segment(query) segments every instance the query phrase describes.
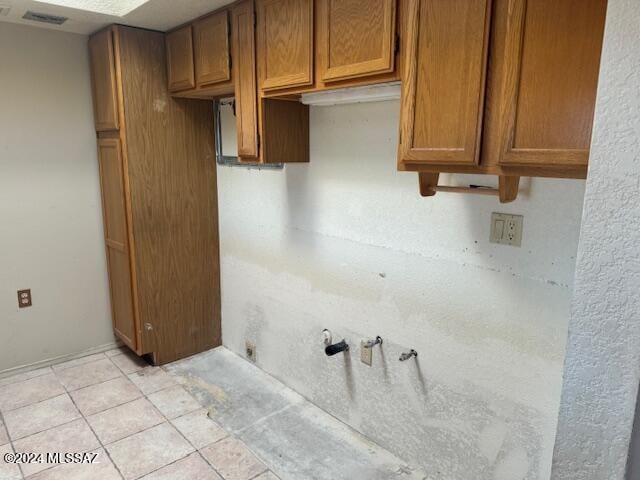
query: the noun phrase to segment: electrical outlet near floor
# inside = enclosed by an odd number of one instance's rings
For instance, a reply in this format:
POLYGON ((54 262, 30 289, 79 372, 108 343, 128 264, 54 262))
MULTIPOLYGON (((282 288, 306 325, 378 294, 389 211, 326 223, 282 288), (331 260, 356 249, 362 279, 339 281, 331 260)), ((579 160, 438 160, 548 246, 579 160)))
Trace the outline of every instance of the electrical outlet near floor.
POLYGON ((245 341, 245 350, 246 358, 251 361, 255 363, 256 361, 256 348, 255 344, 249 341, 245 341))
POLYGON ((32 305, 32 300, 31 291, 30 289, 26 289, 24 290, 19 290, 17 291, 18 299, 18 304, 19 308, 31 307, 32 305))
POLYGON ((491 218, 491 225, 490 242, 495 243, 516 246, 520 247, 522 242, 523 216, 519 215, 508 214, 493 212, 491 218))
POLYGON ((369 366, 372 366, 372 348, 366 346, 366 342, 362 341, 364 342, 361 342, 361 350, 360 348, 361 356, 361 362, 369 366))

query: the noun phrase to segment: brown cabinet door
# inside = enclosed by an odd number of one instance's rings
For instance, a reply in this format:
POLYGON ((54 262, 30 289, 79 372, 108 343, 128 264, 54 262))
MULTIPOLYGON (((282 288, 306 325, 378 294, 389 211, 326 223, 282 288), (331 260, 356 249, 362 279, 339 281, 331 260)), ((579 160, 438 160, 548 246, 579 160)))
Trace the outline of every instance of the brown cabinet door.
POLYGON ((229 46, 229 35, 228 12, 225 10, 197 21, 193 25, 196 83, 198 87, 224 82, 230 80, 231 76, 229 46))
POLYGON ((472 165, 478 163, 480 132, 484 97, 490 17, 491 0, 415 0, 409 7, 406 62, 402 87, 400 163, 472 165))
POLYGON ((132 349, 136 351, 136 330, 134 312, 127 223, 124 182, 124 174, 120 142, 118 139, 98 139, 98 152, 102 193, 105 238, 110 285, 113 325, 116 334, 132 349))
POLYGON ((253 2, 249 0, 244 2, 233 8, 231 14, 232 22, 232 32, 233 70, 236 106, 237 142, 238 157, 257 158, 259 154, 258 145, 257 99, 255 54, 254 17, 253 2))
POLYGON ((117 89, 113 37, 112 29, 108 28, 92 36, 89 40, 90 61, 93 95, 95 129, 99 132, 119 129, 117 89))
POLYGON ((500 164, 504 166, 533 166, 586 167, 588 160, 607 0, 509 0, 507 24, 505 38, 504 72, 505 84, 502 118, 500 164))
POLYGON ((396 0, 317 0, 318 11, 317 52, 321 71, 321 79, 325 82, 336 81, 394 71, 394 61, 396 0))
POLYGON ((313 83, 313 0, 257 0, 257 30, 258 50, 261 72, 261 89, 266 91, 289 87, 309 85, 313 83))
POLYGON ((192 33, 192 27, 189 25, 169 33, 166 36, 167 71, 168 79, 168 89, 171 91, 177 91, 189 89, 195 87, 194 63, 192 33))

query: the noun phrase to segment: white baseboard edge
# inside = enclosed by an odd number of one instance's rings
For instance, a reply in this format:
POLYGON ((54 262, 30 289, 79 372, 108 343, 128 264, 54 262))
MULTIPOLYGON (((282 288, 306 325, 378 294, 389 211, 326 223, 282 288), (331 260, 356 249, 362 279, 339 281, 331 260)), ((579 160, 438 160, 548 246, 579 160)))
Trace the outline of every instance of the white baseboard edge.
POLYGON ((69 354, 42 360, 37 362, 0 371, 0 379, 50 366, 94 354, 100 353, 117 348, 124 347, 123 343, 118 340, 116 341, 90 348, 77 353, 69 354))

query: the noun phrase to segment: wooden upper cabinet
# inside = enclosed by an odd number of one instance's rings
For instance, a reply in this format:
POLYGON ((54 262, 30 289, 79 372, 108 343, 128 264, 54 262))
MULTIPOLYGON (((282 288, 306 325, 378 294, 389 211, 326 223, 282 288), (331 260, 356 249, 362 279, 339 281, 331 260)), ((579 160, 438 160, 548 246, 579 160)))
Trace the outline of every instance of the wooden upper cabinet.
POLYGON ((231 13, 232 33, 233 71, 236 107, 237 142, 238 157, 253 158, 259 157, 258 138, 257 98, 255 56, 254 16, 253 1, 248 0, 234 7, 231 13))
POLYGON ((220 12, 196 21, 193 25, 195 68, 196 83, 198 87, 231 80, 231 71, 229 45, 229 28, 228 11, 224 10, 220 12))
POLYGON ((502 102, 503 119, 500 164, 504 166, 548 166, 585 167, 588 162, 607 0, 509 0, 509 11, 505 36, 504 95, 502 102))
POLYGON ((390 72, 394 70, 396 34, 396 0, 317 0, 317 53, 322 82, 330 82, 390 72))
POLYGON ((298 86, 311 85, 313 81, 313 12, 314 8, 312 0, 257 0, 257 36, 261 73, 261 89, 265 91, 298 86))
POLYGON ((194 63, 192 31, 192 26, 189 25, 169 33, 166 36, 167 65, 168 87, 170 91, 177 91, 189 89, 195 87, 194 63))
POLYGON ((112 29, 108 28, 90 37, 89 42, 91 74, 93 93, 94 119, 96 131, 119 130, 118 106, 113 35, 112 29))
POLYGON ((410 4, 408 15, 407 50, 402 89, 400 163, 472 165, 478 163, 480 135, 484 97, 490 18, 491 0, 416 0, 410 4))

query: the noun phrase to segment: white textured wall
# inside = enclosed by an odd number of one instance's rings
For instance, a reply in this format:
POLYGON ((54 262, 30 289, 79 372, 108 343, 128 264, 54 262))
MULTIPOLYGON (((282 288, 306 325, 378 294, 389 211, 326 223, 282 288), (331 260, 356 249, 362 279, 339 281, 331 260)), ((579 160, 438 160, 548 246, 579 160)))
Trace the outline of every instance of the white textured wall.
POLYGON ((589 173, 586 187, 584 211, 576 271, 558 435, 554 458, 553 480, 622 480, 624 474, 640 374, 640 3, 636 0, 609 0, 589 173))
MULTIPOLYGON (((258 365, 333 414, 407 460, 424 466, 434 480, 548 480, 560 397, 562 368, 584 185, 577 180, 525 180, 521 197, 512 204, 500 205, 494 197, 441 194, 427 200, 419 197, 417 175, 396 172, 396 157, 399 102, 311 108, 311 164, 287 166, 284 171, 260 171, 220 166, 219 181, 224 345, 243 355, 245 339, 257 342, 258 365), (524 214, 523 248, 495 245, 488 243, 491 211, 524 214), (324 357, 321 330, 329 327, 337 339, 344 336, 353 347, 349 356, 324 357), (380 335, 384 338, 383 355, 376 349, 372 369, 359 362, 359 340, 380 335), (419 362, 398 362, 401 350, 418 349, 419 362)), ((489 177, 444 177, 443 181, 496 182, 489 177)))
POLYGON ((93 123, 86 37, 0 22, 0 371, 10 368, 70 354, 113 341, 111 330, 97 163, 96 144, 93 123), (22 288, 32 288, 34 307, 18 310, 16 291, 22 288))

